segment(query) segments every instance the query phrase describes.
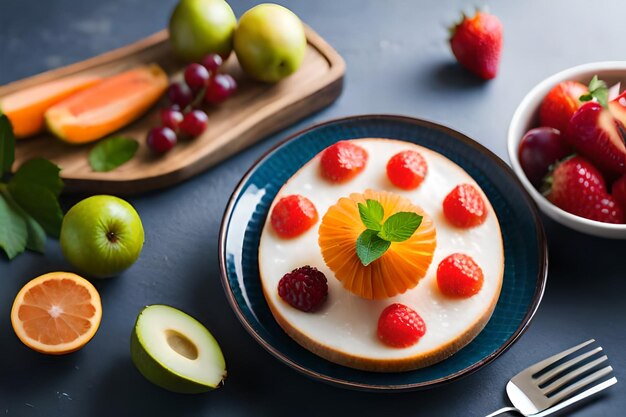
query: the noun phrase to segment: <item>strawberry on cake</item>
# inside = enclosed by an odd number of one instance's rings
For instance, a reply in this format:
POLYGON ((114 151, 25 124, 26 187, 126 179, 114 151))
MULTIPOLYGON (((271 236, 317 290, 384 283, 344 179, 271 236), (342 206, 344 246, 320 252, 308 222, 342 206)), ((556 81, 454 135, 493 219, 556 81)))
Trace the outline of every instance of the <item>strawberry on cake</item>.
POLYGON ((367 138, 339 142, 327 148, 307 163, 286 182, 273 201, 259 244, 259 271, 264 294, 273 315, 285 332, 305 348, 334 363, 368 371, 397 372, 421 368, 445 359, 469 343, 485 326, 495 307, 502 283, 504 260, 501 232, 496 215, 487 198, 475 181, 460 167, 440 154, 415 144, 396 140, 367 138))

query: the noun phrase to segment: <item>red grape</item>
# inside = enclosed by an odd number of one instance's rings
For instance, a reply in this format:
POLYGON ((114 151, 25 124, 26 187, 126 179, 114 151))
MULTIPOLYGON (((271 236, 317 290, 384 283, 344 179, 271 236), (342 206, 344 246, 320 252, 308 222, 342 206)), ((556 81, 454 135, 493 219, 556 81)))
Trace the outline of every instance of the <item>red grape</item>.
POLYGON ((220 55, 216 54, 210 54, 205 57, 202 61, 202 66, 204 66, 209 72, 214 73, 220 68, 223 63, 223 59, 220 55))
POLYGON ((183 114, 177 109, 172 108, 174 107, 165 108, 161 109, 160 114, 162 125, 171 129, 177 132, 179 125, 183 119, 183 114))
POLYGON ((180 130, 184 133, 194 137, 198 136, 207 128, 208 124, 208 117, 204 111, 198 110, 194 110, 184 115, 184 119, 180 124, 180 130))
POLYGON ((167 93, 169 99, 171 103, 179 106, 184 109, 186 107, 193 101, 193 94, 190 88, 184 83, 172 83, 169 87, 167 93))
POLYGON ((154 152, 160 154, 167 152, 175 146, 177 142, 177 138, 175 132, 171 129, 167 127, 157 127, 150 130, 147 137, 147 143, 150 148, 154 152))
POLYGON ((228 74, 216 74, 209 82, 205 95, 205 101, 210 104, 218 104, 224 101, 235 92, 237 88, 237 84, 234 78, 228 74))
POLYGON ((193 91, 197 91, 206 86, 209 80, 210 75, 208 70, 203 66, 197 63, 193 63, 188 65, 184 73, 184 78, 187 84, 193 91))
POLYGON ((525 134, 520 143, 519 150, 519 159, 521 166, 530 182, 536 187, 540 186, 551 165, 572 153, 571 147, 567 144, 559 131, 553 128, 547 127, 538 127, 530 130, 525 134))

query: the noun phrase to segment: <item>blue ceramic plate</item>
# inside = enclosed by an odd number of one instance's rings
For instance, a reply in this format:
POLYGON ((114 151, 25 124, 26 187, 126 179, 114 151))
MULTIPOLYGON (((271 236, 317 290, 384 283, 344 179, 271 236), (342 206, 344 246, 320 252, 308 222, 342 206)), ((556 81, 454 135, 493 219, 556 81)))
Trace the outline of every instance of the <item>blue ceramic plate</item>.
POLYGON ((494 154, 468 137, 446 127, 417 119, 395 116, 358 116, 328 122, 307 129, 289 138, 270 151, 255 164, 244 177, 232 195, 222 223, 219 249, 223 285, 232 308, 248 332, 271 354, 303 374, 336 385, 363 390, 407 390, 430 387, 454 380, 477 370, 492 361, 514 343, 525 330, 539 305, 543 293, 547 272, 547 247, 536 207, 510 168, 494 154), (427 147, 444 155, 465 169, 479 184, 486 193, 498 216, 503 236, 505 256, 505 269, 502 291, 493 316, 483 331, 467 346, 448 359, 424 369, 399 373, 377 373, 356 370, 331 363, 313 354, 296 343, 276 323, 262 294, 257 259, 260 234, 273 199, 283 184, 305 163, 326 147, 340 140, 364 137, 400 139, 427 147))

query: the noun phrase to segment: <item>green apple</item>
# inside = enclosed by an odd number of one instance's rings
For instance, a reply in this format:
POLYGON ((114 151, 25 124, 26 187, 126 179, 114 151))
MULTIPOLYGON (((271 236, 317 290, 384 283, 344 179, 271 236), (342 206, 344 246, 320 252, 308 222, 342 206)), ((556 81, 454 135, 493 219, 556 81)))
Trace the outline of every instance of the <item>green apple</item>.
POLYGON ((260 4, 245 12, 241 17, 234 36, 234 49, 241 66, 248 75, 260 81, 269 82, 276 82, 296 72, 303 62, 307 43, 303 25, 299 18, 287 8, 274 4, 260 4))
POLYGON ((165 389, 180 393, 197 393, 206 392, 221 386, 226 375, 226 366, 222 352, 216 340, 206 328, 194 318, 179 310, 165 305, 152 305, 144 308, 139 314, 131 338, 131 353, 132 361, 143 376, 151 382, 165 389))
POLYGON ((61 228, 60 241, 62 251, 67 260, 75 267, 89 276, 98 277, 110 277, 118 274, 132 265, 140 255, 144 241, 144 232, 140 217, 132 206, 127 202, 117 197, 105 195, 98 195, 82 200, 71 208, 64 217, 61 228))
POLYGON ((170 40, 175 52, 187 61, 200 61, 206 54, 216 53, 225 58, 232 52, 233 36, 236 25, 236 18, 230 6, 223 0, 181 0, 174 10, 169 23, 170 40))

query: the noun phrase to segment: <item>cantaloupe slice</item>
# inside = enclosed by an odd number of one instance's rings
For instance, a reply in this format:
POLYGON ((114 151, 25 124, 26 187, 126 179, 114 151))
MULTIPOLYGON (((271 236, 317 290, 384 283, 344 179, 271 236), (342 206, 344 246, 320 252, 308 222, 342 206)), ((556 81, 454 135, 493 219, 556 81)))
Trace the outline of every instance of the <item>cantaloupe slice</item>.
POLYGON ((0 111, 7 115, 12 124, 14 133, 17 138, 24 138, 41 132, 44 128, 44 113, 50 107, 77 92, 93 86, 101 81, 100 77, 81 75, 75 75, 27 88, 8 95, 0 99, 0 111))
POLYGON ((103 137, 135 120, 150 108, 164 92, 168 85, 168 78, 164 71, 156 64, 138 67, 106 79, 93 87, 82 91, 51 107, 46 111, 45 116, 46 123, 49 129, 54 135, 67 142, 77 144, 94 141, 103 137))
POLYGON ((402 293, 416 286, 425 275, 432 261, 436 245, 436 233, 432 218, 419 207, 406 198, 390 192, 366 190, 363 194, 355 193, 346 198, 342 198, 325 213, 320 226, 318 242, 325 262, 345 288, 355 294, 367 299, 385 299, 402 293), (365 267, 356 254, 356 241, 365 228, 359 216, 358 203, 365 203, 369 198, 380 202, 384 209, 384 221, 393 214, 400 212, 415 212, 423 217, 420 226, 408 240, 401 242, 393 242, 384 255, 365 267))

